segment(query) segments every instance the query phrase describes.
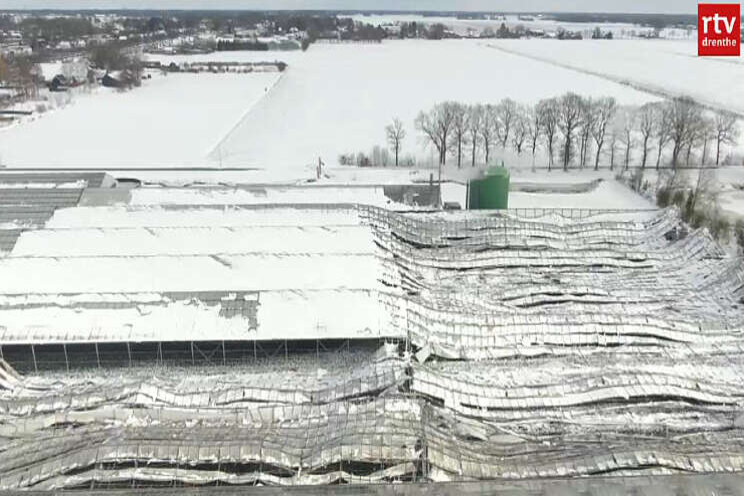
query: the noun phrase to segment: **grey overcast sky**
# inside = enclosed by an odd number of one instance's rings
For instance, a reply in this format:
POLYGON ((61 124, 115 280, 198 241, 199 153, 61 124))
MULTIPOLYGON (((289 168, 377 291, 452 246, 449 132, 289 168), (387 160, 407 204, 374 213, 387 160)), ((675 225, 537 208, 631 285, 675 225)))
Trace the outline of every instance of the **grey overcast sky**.
POLYGON ((394 10, 521 11, 606 12, 641 13, 685 13, 692 14, 697 12, 697 0, 692 0, 1 0, 0 9, 273 9, 394 10))

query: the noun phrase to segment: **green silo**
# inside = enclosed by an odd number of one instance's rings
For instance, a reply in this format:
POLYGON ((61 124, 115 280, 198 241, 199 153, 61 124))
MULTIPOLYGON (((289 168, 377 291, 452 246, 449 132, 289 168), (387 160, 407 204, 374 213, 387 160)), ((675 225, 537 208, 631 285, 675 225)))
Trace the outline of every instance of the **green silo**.
POLYGON ((484 178, 469 181, 468 204, 468 208, 476 210, 482 209, 484 210, 507 209, 510 179, 510 175, 507 169, 502 167, 494 167, 486 171, 484 178))

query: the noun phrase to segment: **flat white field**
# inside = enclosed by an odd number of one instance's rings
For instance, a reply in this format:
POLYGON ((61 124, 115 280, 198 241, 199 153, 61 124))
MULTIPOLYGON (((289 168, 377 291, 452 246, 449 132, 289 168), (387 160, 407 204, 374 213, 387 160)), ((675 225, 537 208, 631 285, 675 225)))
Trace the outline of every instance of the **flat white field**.
POLYGON ((216 144, 276 82, 280 76, 275 73, 254 73, 250 74, 172 74, 166 77, 158 76, 132 91, 120 92, 104 88, 92 94, 78 94, 68 106, 42 116, 38 119, 0 130, 0 163, 12 167, 87 167, 91 168, 137 166, 198 165, 205 163, 203 159, 216 144))
POLYGON ((315 44, 307 52, 226 52, 188 57, 158 56, 161 61, 212 60, 235 61, 285 60, 290 66, 269 92, 278 74, 198 75, 176 74, 150 81, 143 87, 126 93, 106 92, 79 99, 62 110, 0 132, 0 161, 8 166, 97 167, 213 165, 261 167, 288 178, 290 170, 305 178, 320 156, 327 165, 335 163, 341 153, 368 151, 375 145, 385 145, 385 126, 396 116, 404 122, 408 134, 402 150, 427 161, 432 155, 413 127, 417 113, 445 100, 489 103, 508 97, 527 103, 572 90, 589 96, 614 95, 621 103, 640 104, 656 97, 608 80, 496 50, 477 40, 389 41, 378 45, 340 44, 315 44))
POLYGON ((580 72, 598 75, 613 81, 622 82, 637 88, 670 96, 690 96, 700 103, 716 108, 731 110, 744 113, 744 85, 736 83, 744 80, 744 61, 738 58, 697 57, 697 41, 683 40, 600 40, 568 41, 533 39, 529 40, 492 40, 488 43, 498 51, 504 50, 514 54, 520 54, 532 60, 541 60, 559 67, 570 67, 580 72))
POLYGON ((656 98, 647 94, 605 79, 498 51, 477 40, 450 40, 438 42, 417 40, 413 41, 391 41, 376 45, 342 44, 317 44, 291 62, 285 76, 211 155, 213 160, 220 158, 227 164, 277 168, 295 167, 316 162, 319 156, 327 163, 335 163, 340 153, 368 151, 376 144, 385 145, 385 127, 395 116, 402 120, 408 133, 403 151, 427 159, 434 153, 426 148, 414 127, 414 120, 419 111, 428 109, 437 102, 455 100, 468 103, 495 102, 507 97, 524 102, 531 102, 571 90, 591 96, 613 95, 623 104, 639 104, 656 98))

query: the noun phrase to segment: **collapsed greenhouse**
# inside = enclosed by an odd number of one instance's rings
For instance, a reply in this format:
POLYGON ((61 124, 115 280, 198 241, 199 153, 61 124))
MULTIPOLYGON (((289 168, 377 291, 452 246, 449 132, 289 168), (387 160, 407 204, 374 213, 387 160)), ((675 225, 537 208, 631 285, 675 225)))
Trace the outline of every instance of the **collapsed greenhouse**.
POLYGON ((557 211, 447 212, 400 211, 360 205, 125 205, 71 207, 54 212, 44 224, 22 232, 0 264, 0 349, 5 364, 0 372, 0 490, 92 490, 189 487, 465 482, 728 473, 744 472, 744 268, 741 260, 726 254, 705 230, 688 230, 675 210, 624 212, 557 211), (279 249, 270 239, 286 235, 279 249))

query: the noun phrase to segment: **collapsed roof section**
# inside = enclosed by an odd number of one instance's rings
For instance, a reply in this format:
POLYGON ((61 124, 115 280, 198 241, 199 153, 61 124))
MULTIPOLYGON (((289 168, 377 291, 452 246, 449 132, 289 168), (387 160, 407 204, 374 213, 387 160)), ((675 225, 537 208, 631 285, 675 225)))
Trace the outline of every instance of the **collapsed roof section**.
POLYGON ((588 347, 633 346, 663 346, 669 342, 736 345, 744 330, 744 267, 741 260, 728 256, 703 229, 687 233, 676 210, 670 209, 638 221, 617 221, 591 217, 567 222, 563 217, 521 218, 506 213, 475 216, 469 213, 453 215, 444 220, 417 214, 402 215, 378 210, 366 210, 382 250, 394 260, 403 300, 396 320, 422 353, 453 359, 474 359, 561 354, 588 347))
POLYGON ((693 366, 674 358, 627 356, 608 350, 587 358, 453 362, 418 363, 389 346, 374 354, 348 353, 266 360, 227 369, 132 369, 43 375, 25 378, 13 391, 0 394, 1 434, 9 443, 0 455, 2 489, 40 489, 167 487, 174 485, 317 485, 339 483, 419 482, 678 474, 687 473, 738 472, 744 470, 744 425, 739 417, 744 396, 741 353, 706 357, 693 366))

